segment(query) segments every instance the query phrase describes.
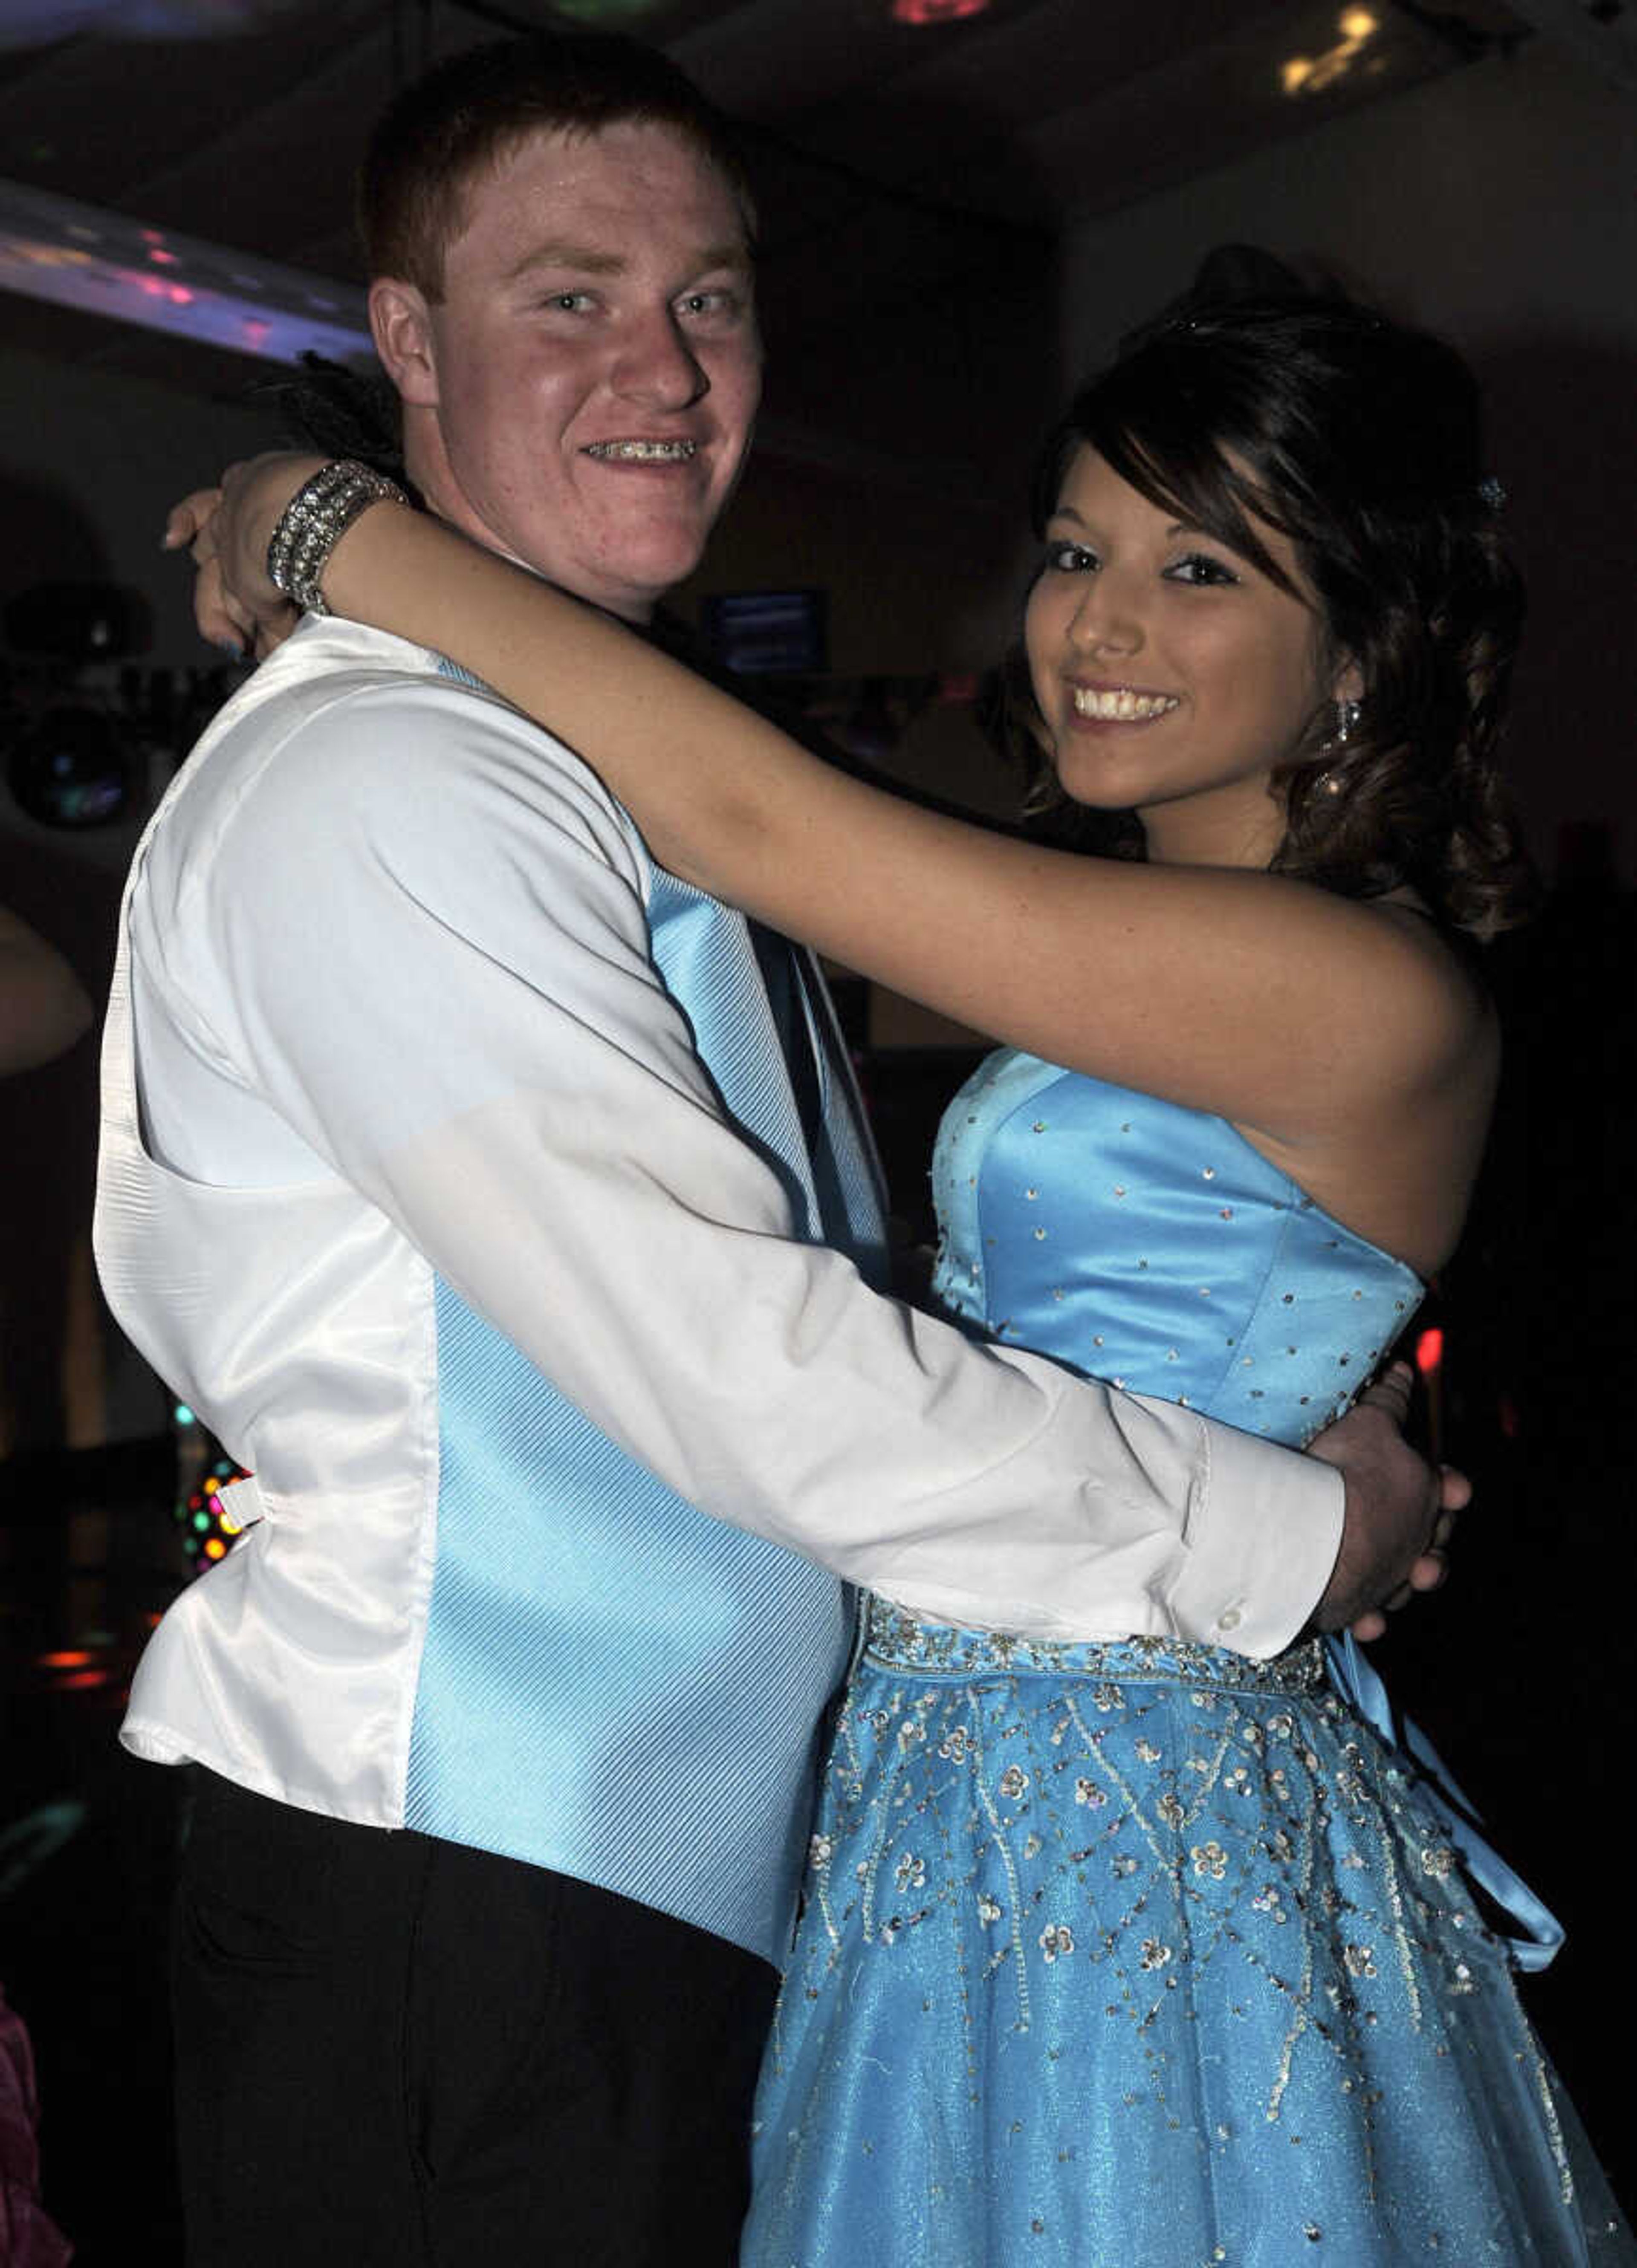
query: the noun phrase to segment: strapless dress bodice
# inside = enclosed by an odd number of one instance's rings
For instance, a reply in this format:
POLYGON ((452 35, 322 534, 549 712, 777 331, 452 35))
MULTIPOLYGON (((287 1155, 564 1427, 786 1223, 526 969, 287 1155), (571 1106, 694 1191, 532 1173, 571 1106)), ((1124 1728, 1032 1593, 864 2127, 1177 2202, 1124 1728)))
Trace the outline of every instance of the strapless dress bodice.
POLYGON ((1016 1050, 1003 1050, 985 1060, 944 1114, 933 1167, 941 1244, 934 1288, 945 1310, 978 1335, 1043 1352, 1084 1373, 1184 1404, 1243 1430, 1300 1446, 1345 1408, 1412 1317, 1424 1292, 1415 1272, 1331 1217, 1225 1120, 1066 1071, 1016 1050))

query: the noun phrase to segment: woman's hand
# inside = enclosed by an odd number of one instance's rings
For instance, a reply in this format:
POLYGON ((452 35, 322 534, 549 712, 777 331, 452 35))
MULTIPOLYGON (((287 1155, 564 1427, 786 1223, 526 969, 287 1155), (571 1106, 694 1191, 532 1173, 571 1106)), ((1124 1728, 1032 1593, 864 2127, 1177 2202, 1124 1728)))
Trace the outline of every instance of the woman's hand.
POLYGON ((162 542, 169 551, 187 549, 197 570, 194 597, 195 619, 205 638, 241 656, 262 659, 289 635, 299 619, 299 611, 269 580, 266 566, 268 547, 279 519, 297 491, 327 460, 305 453, 273 453, 228 468, 219 487, 195 490, 172 508, 162 542))

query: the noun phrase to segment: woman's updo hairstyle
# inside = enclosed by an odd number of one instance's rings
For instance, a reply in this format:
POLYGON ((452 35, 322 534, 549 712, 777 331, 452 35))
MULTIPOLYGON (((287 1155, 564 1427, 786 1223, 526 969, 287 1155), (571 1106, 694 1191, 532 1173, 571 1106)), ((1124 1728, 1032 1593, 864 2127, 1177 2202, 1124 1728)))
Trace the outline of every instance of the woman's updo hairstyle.
POLYGON ((1453 348, 1338 297, 1310 294, 1267 261, 1255 297, 1211 296, 1209 269, 1190 298, 1129 342, 1117 361, 1078 395, 1043 453, 1032 497, 1036 531, 1043 534, 1076 448, 1088 444, 1151 503, 1229 546, 1285 588, 1292 587, 1257 534, 1257 520, 1286 534, 1324 616, 1336 666, 1351 658, 1363 681, 1359 714, 1340 739, 1335 703, 1324 703, 1302 747, 1273 775, 1288 817, 1273 869, 1359 898, 1410 886, 1440 918, 1482 939, 1516 919, 1532 886, 1495 772, 1496 744, 1523 615, 1522 584, 1504 549, 1498 524, 1500 493, 1483 464, 1476 381, 1453 348), (1267 269, 1287 286, 1269 291, 1267 269))

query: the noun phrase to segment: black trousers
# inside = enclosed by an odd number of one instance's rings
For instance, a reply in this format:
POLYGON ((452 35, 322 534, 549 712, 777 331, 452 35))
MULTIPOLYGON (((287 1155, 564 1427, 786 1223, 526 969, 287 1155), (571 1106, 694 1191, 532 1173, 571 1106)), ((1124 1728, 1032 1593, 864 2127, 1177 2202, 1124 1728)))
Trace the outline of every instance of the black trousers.
POLYGON ((777 1979, 756 1957, 665 1915, 550 1872, 415 1834, 360 1828, 270 1802, 194 1767, 194 1802, 175 1916, 174 1981, 179 2145, 189 2268, 652 2268, 677 2261, 730 2268, 745 2205, 750 2102, 777 1979))

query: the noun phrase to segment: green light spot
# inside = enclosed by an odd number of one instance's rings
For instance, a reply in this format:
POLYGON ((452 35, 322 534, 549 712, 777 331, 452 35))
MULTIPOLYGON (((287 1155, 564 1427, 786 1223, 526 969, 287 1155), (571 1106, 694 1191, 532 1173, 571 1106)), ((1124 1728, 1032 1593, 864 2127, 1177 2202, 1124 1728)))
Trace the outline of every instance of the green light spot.
POLYGON ((667 0, 554 0, 552 13, 582 24, 608 28, 616 28, 638 23, 667 4, 667 0))

